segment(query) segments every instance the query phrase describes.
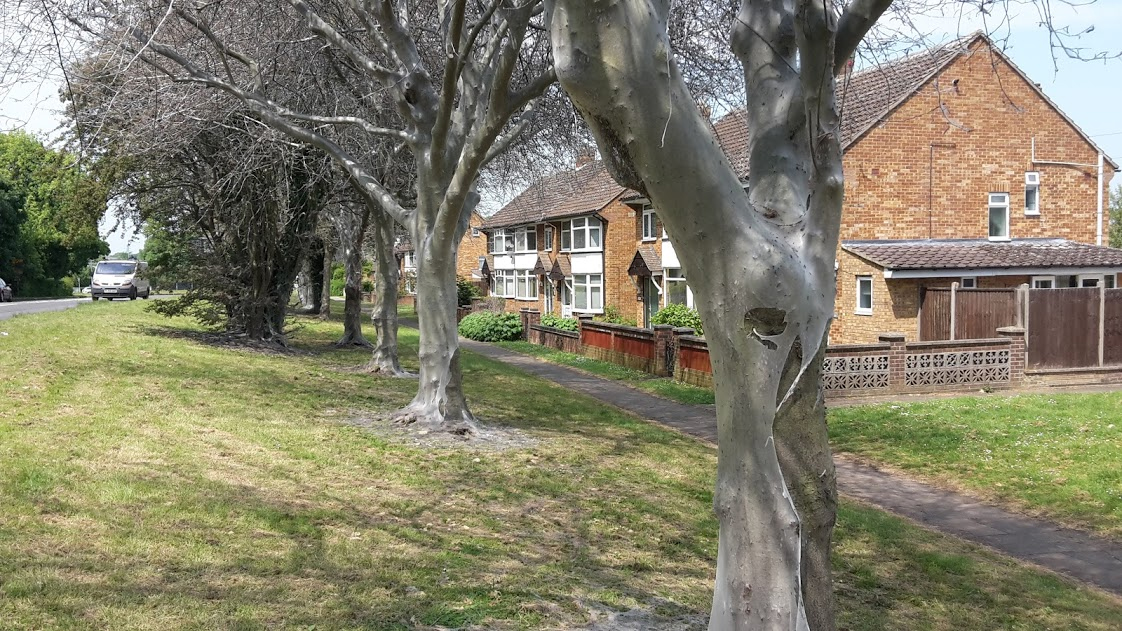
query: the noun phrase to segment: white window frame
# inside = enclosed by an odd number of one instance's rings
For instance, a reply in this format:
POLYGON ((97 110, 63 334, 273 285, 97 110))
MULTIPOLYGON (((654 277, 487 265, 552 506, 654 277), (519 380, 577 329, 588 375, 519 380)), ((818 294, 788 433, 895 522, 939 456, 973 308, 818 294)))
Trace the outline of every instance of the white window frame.
POLYGON ((572 291, 572 311, 580 313, 602 313, 604 301, 603 274, 574 274, 570 280, 572 291), (584 305, 578 304, 578 288, 585 288, 584 294, 586 299, 584 305), (599 300, 593 300, 594 294, 599 300))
POLYGON ((978 285, 977 277, 961 277, 959 282, 960 288, 967 289, 976 289, 978 285))
POLYGON ((689 285, 682 268, 665 268, 664 271, 662 285, 662 307, 669 306, 670 288, 671 283, 684 283, 686 288, 685 295, 686 299, 685 306, 690 308, 694 308, 694 303, 692 291, 689 285))
POLYGON ((515 270, 515 298, 519 300, 531 300, 536 301, 538 297, 537 277, 532 270, 515 270))
POLYGON ((472 238, 478 238, 480 235, 480 228, 476 227, 472 227, 471 230, 471 234, 472 238))
POLYGON ((516 270, 496 270, 492 272, 492 296, 508 298, 515 298, 516 288, 516 270))
POLYGON ((872 315, 874 306, 873 279, 871 275, 856 275, 855 315, 872 315), (861 307, 862 290, 861 287, 863 282, 868 282, 868 291, 869 303, 868 307, 861 307))
POLYGON ((654 208, 650 204, 646 204, 642 207, 641 214, 641 238, 643 242, 655 241, 658 237, 656 215, 654 208))
POLYGON ((408 251, 403 253, 403 269, 416 269, 416 255, 415 251, 408 251))
POLYGON ((1077 287, 1083 288, 1090 287, 1098 287, 1105 282, 1103 274, 1081 274, 1077 276, 1077 287), (1097 281, 1097 284, 1089 286, 1084 286, 1084 280, 1092 280, 1097 281))
POLYGON ((583 217, 564 222, 562 230, 562 251, 577 252, 594 252, 603 250, 603 223, 595 217, 583 217), (577 247, 578 235, 583 235, 584 247, 577 247), (566 235, 568 235, 569 248, 565 249, 566 235), (595 233, 597 245, 591 245, 595 233))
POLYGON ((519 228, 514 231, 514 252, 518 253, 537 252, 537 236, 535 227, 534 226, 519 228), (530 247, 529 242, 532 237, 534 247, 530 247))
POLYGON ((1024 214, 1027 216, 1036 216, 1040 215, 1040 172, 1031 171, 1025 173, 1025 207, 1024 214), (1032 195, 1032 204, 1030 204, 1030 191, 1032 195))
POLYGON ((552 225, 545 225, 544 230, 543 249, 548 252, 553 251, 554 229, 552 225))
POLYGON ((498 229, 489 234, 489 249, 492 254, 503 254, 515 252, 515 236, 514 231, 503 229, 498 229))
POLYGON ((1011 235, 1009 197, 1009 193, 995 193, 991 192, 988 196, 987 228, 987 232, 990 232, 991 217, 994 211, 1003 209, 1005 222, 1005 235, 998 235, 988 234, 989 241, 1007 241, 1011 240, 1011 235))
POLYGON ((1104 284, 1106 289, 1113 289, 1117 287, 1117 282, 1116 274, 1112 273, 1107 273, 1109 274, 1104 274, 1104 284))
POLYGON ((1056 276, 1043 275, 1041 276, 1031 276, 1031 288, 1036 289, 1052 289, 1056 288, 1056 276), (1045 282, 1050 285, 1047 287, 1037 287, 1038 282, 1044 283, 1045 282))

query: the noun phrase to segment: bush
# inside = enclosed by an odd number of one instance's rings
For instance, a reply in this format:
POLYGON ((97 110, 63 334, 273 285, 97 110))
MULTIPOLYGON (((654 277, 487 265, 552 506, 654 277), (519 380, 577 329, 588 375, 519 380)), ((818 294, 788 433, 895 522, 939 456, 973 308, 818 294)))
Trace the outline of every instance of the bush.
POLYGON ((521 321, 519 315, 510 313, 478 312, 467 315, 459 324, 459 334, 469 339, 486 342, 511 341, 520 339, 522 332, 521 321))
POLYGON ((459 306, 471 306, 473 298, 481 298, 482 294, 476 285, 462 276, 458 276, 456 282, 457 286, 458 302, 459 306))
POLYGON ((346 282, 344 265, 340 264, 333 264, 332 269, 332 275, 330 281, 330 292, 332 296, 340 296, 344 294, 345 286, 346 282))
POLYGON ((579 320, 572 318, 564 318, 551 313, 542 314, 540 321, 541 325, 552 328, 567 331, 571 331, 576 332, 579 328, 579 320))
POLYGON ((606 306, 602 315, 597 318, 599 321, 607 323, 631 326, 637 326, 636 320, 623 317, 618 308, 614 306, 606 306))
POLYGON ((701 318, 697 311, 682 304, 671 304, 660 310, 652 316, 651 321, 652 325, 659 324, 670 325, 676 327, 686 327, 694 329, 697 335, 703 335, 703 328, 701 318))

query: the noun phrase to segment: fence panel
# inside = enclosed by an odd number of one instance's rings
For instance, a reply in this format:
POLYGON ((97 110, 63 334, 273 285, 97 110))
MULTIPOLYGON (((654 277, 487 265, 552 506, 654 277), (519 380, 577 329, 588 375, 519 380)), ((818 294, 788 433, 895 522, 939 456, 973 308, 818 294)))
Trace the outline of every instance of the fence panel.
POLYGON ((1105 289, 1104 316, 1104 365, 1122 365, 1122 289, 1105 289))
POLYGON ((924 341, 950 340, 950 288, 924 288, 921 298, 920 321, 920 331, 919 340, 924 341))
POLYGON ((995 337, 998 328, 1017 325, 1016 289, 959 289, 956 294, 955 340, 986 339, 995 337))
POLYGON ((1098 366, 1100 289, 1096 288, 1065 288, 1061 289, 1034 289, 1029 291, 1028 308, 1027 366, 1031 368, 1070 368, 1098 366))

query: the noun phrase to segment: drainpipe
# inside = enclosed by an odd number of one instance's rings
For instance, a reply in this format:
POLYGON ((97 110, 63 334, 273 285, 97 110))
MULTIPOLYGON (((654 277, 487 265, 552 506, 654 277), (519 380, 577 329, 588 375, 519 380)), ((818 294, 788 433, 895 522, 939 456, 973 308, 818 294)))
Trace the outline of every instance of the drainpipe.
POLYGON ((1104 154, 1100 151, 1098 155, 1097 174, 1097 245, 1102 247, 1103 243, 1104 213, 1103 185, 1104 167, 1104 154))

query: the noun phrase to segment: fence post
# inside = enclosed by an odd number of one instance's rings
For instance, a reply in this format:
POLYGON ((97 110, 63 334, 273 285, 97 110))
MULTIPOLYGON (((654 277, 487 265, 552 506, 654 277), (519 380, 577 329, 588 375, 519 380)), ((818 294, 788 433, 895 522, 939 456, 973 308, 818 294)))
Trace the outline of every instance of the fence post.
POLYGON ((521 337, 523 341, 529 341, 529 322, 528 313, 529 309, 526 307, 522 307, 519 312, 522 331, 521 337))
POLYGON ((906 336, 902 333, 891 332, 893 333, 882 333, 878 336, 879 342, 890 344, 889 355, 889 389, 894 390, 903 389, 906 384, 906 336))
POLYGON ((1098 366, 1102 367, 1104 363, 1105 321, 1105 282, 1098 283, 1099 293, 1099 307, 1098 330, 1098 366))
POLYGON ((579 353, 583 355, 585 345, 584 340, 584 336, 586 324, 592 322, 594 318, 590 315, 584 314, 580 314, 576 316, 578 322, 579 344, 579 353))
POLYGON ((671 370, 671 376, 676 376, 681 365, 681 336, 690 336, 695 335, 695 330, 688 327, 677 327, 673 329, 673 362, 671 370))
POLYGON ((654 325, 655 361, 655 374, 661 376, 673 376, 674 368, 674 361, 676 356, 675 347, 675 338, 672 325, 654 325))
POLYGON ((957 292, 959 284, 956 282, 951 283, 950 300, 950 340, 952 341, 956 340, 956 330, 957 292))
POLYGON ((1010 339, 1010 383, 1015 384, 1024 381, 1027 360, 1026 331, 1023 327, 1003 327, 996 330, 999 336, 1010 339))

